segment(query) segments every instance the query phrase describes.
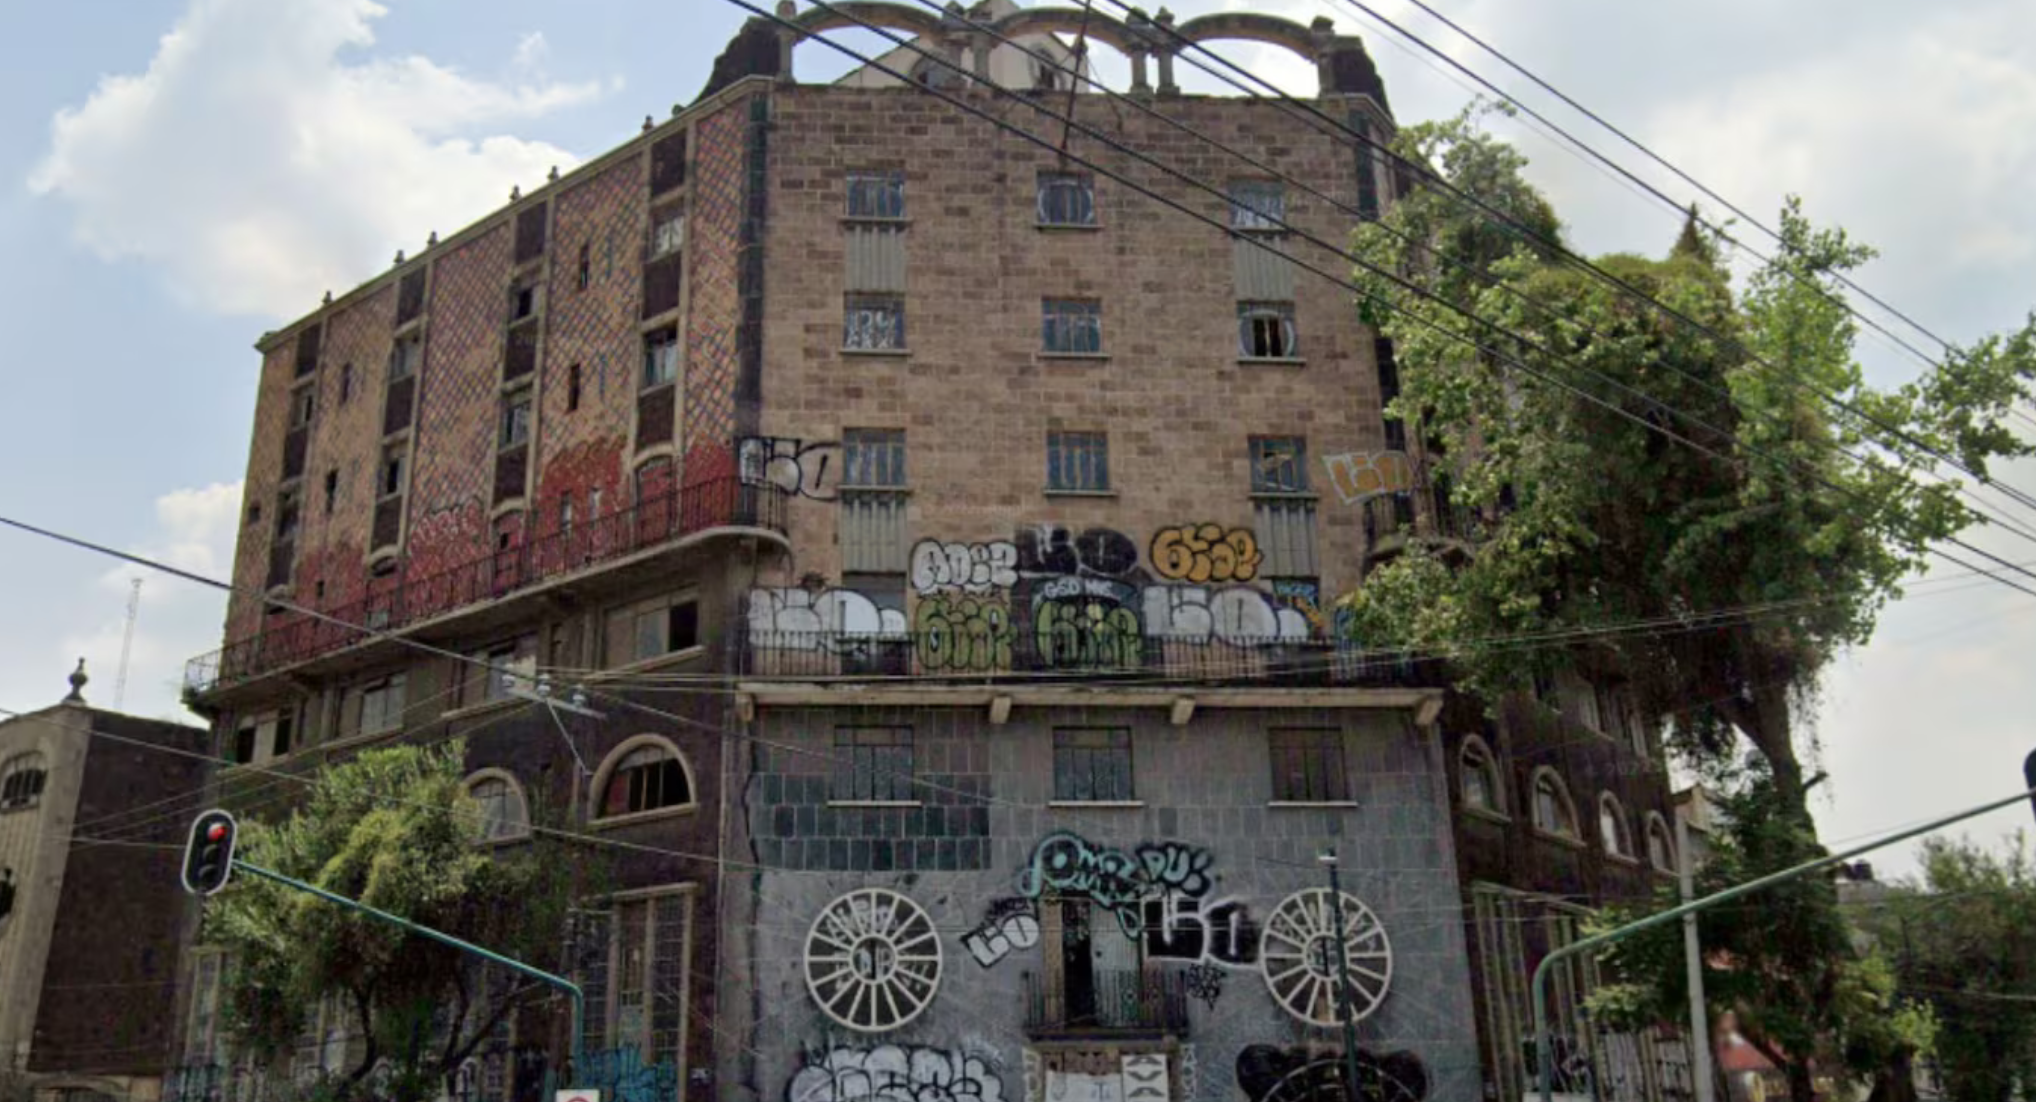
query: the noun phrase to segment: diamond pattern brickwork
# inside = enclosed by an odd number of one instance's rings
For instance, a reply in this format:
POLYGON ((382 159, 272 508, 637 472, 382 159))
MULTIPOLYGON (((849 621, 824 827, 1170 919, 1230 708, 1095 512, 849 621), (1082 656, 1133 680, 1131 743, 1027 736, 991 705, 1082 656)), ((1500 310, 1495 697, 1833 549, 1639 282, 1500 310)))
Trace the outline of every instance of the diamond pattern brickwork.
POLYGON ((509 280, 512 223, 504 221, 450 251, 434 265, 430 301, 430 318, 416 431, 406 537, 407 577, 415 582, 477 558, 490 550, 488 518, 500 392, 499 379, 509 280))

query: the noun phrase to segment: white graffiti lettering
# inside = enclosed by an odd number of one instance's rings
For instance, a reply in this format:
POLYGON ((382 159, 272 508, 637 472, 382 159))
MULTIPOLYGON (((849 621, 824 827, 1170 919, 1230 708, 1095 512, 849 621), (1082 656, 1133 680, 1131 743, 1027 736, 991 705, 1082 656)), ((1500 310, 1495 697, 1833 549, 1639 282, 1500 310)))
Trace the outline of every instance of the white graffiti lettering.
POLYGON ((804 442, 797 439, 773 437, 745 437, 738 444, 739 471, 746 485, 774 485, 785 492, 819 500, 834 500, 841 470, 838 442, 804 442))
POLYGON ((912 584, 918 593, 928 593, 952 589, 978 594, 1011 587, 1016 583, 1018 554, 1015 544, 1007 541, 980 543, 943 542, 929 539, 916 544, 910 556, 912 584))
POLYGON ((1237 585, 1212 591, 1202 586, 1147 586, 1143 593, 1143 621, 1148 635, 1169 640, 1200 642, 1218 640, 1234 646, 1248 647, 1303 642, 1311 636, 1307 617, 1297 609, 1280 606, 1259 590, 1237 585))
POLYGON ((957 1051, 886 1045, 868 1049, 842 1046, 831 1049, 817 1061, 811 1060, 793 1079, 787 1090, 787 1102, 1001 1102, 1004 1096, 1001 1080, 983 1059, 957 1051))
POLYGON ((902 610, 880 608, 859 592, 840 589, 811 590, 800 588, 760 589, 751 590, 749 605, 749 629, 753 638, 780 649, 815 650, 839 646, 844 635, 858 644, 869 636, 903 636, 907 627, 902 610))
POLYGON ((996 964, 1014 950, 1034 947, 1038 942, 1040 929, 1037 917, 1029 910, 989 920, 963 938, 963 944, 980 966, 987 968, 996 964))

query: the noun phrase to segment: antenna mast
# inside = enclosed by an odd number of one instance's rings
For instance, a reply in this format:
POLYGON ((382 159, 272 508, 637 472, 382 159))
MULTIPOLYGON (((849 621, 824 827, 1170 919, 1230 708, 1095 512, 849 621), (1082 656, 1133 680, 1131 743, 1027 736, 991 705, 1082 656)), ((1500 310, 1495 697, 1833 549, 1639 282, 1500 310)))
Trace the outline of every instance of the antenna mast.
POLYGON ((125 627, 115 686, 113 707, 115 711, 120 711, 123 705, 131 648, 138 611, 139 600, 143 579, 135 576, 131 582, 131 592, 127 606, 125 627))

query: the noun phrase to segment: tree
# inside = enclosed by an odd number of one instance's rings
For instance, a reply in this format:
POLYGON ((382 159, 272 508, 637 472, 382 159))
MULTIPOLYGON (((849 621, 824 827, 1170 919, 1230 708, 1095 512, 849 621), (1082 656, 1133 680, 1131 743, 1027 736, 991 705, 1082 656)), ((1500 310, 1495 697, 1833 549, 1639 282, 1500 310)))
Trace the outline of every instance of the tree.
MULTIPOLYGON (((1812 875, 1779 884, 1747 898, 1702 912, 1699 921, 1705 955, 1704 988, 1708 1003, 1733 1010, 1740 1033, 1788 1078, 1792 1097, 1802 1102, 1812 1098, 1812 1070, 1876 1079, 1930 1048, 1936 1025, 1928 1006, 1899 996, 1886 957, 1854 941, 1829 878, 1812 875)), ((1696 876, 1696 892, 1700 897, 1824 855, 1805 822, 1776 797, 1773 778, 1757 758, 1748 770, 1713 773, 1726 786, 1717 799, 1724 828, 1714 840, 1714 854, 1696 876)), ((1680 923, 1669 923, 1612 943, 1599 961, 1618 981, 1602 986, 1589 1000, 1593 1015, 1623 1025, 1682 1019, 1688 1012, 1687 974, 1680 923)), ((1614 928, 1675 905, 1675 893, 1665 887, 1654 902, 1610 907, 1593 920, 1591 932, 1614 928)))
MULTIPOLYGON (((540 967, 559 960, 570 901, 595 891, 602 870, 542 836, 509 852, 480 846, 481 809, 462 790, 464 747, 458 740, 429 747, 405 746, 372 750, 323 771, 304 805, 279 822, 245 821, 239 842, 240 858, 540 967)), ((463 1062, 537 985, 496 968, 484 985, 475 957, 272 881, 245 875, 209 903, 204 918, 204 938, 229 953, 222 1006, 226 1030, 242 1051, 267 1062, 294 1048, 310 1016, 328 996, 338 998, 366 1034, 365 1052, 334 1084, 342 1098, 356 1093, 379 1062, 388 1058, 400 1097, 437 1097, 463 1062)))
POLYGON ((1389 412, 1417 427, 1433 463, 1448 468, 1453 499, 1497 517, 1471 559, 1450 567, 1418 547, 1381 567, 1341 601, 1362 644, 1436 650, 1455 659, 1469 687, 1494 701, 1542 669, 1583 658, 1622 670, 1651 715, 1674 715, 1673 745, 1705 760, 1729 760, 1742 735, 1767 763, 1776 797, 1806 819, 1796 716, 1836 651, 1870 638, 1879 609, 1925 564, 1926 548, 1981 521, 1948 484, 1918 481, 1942 451, 1982 476, 1992 461, 2036 453, 2001 424, 2036 379, 2036 314, 2017 333, 1946 353, 1942 368, 1891 392, 1867 387, 1851 351, 1855 329, 1835 277, 1874 255, 1838 230, 1815 229, 1792 198, 1781 213, 1782 244, 1736 295, 1716 241, 1691 220, 1669 257, 1603 256, 1596 265, 1688 318, 1681 321, 1582 271, 1564 255, 1552 207, 1521 176, 1525 158, 1479 129, 1473 108, 1450 120, 1407 127, 1397 139, 1401 153, 1555 245, 1501 228, 1491 216, 1429 182, 1354 236, 1359 256, 1427 291, 1426 298, 1361 269, 1362 310, 1396 346, 1402 392, 1389 412), (1635 621, 1657 629, 1604 636, 1567 654, 1481 644, 1520 633, 1583 632, 1635 621))
POLYGON ((1969 841, 1928 840, 1922 849, 1923 884, 1905 886, 1885 902, 1862 910, 1857 920, 1894 964, 1895 985, 1906 997, 1932 1006, 1941 1024, 1935 1054, 1948 1096, 1972 1102, 2009 1102, 2018 1083, 2036 1087, 2036 869, 2018 832, 2002 852, 1992 853, 1969 841))

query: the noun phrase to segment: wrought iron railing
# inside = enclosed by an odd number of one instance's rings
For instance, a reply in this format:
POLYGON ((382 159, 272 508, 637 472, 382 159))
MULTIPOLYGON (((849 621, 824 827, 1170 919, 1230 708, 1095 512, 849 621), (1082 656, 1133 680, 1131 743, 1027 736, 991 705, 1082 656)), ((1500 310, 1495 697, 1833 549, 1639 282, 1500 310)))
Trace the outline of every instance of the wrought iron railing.
POLYGON ((1489 525, 1484 515, 1475 508, 1455 502, 1444 485, 1425 485, 1418 488, 1381 494, 1365 501, 1362 508, 1362 523, 1369 554, 1393 549, 1382 544, 1397 538, 1424 538, 1473 543, 1486 539, 1489 525))
POLYGON ((785 532, 786 494, 775 486, 745 485, 732 475, 684 486, 677 491, 472 560, 435 574, 413 578, 402 566, 389 576, 369 578, 367 596, 348 604, 318 609, 338 623, 293 613, 281 614, 282 624, 233 641, 186 664, 185 693, 201 694, 346 647, 369 637, 354 624, 389 632, 481 602, 503 598, 559 577, 620 559, 714 528, 738 526, 785 532))
POLYGON ((1177 972, 1151 973, 1135 970, 1094 970, 1084 977, 1047 977, 1029 973, 1023 974, 1026 1030, 1036 1033, 1135 1031, 1184 1033, 1188 1025, 1188 1001, 1184 977, 1177 972))
POLYGON ((1448 684, 1441 661, 1409 653, 1386 653, 1331 639, 1246 636, 1173 637, 1130 633, 1080 632, 1064 621, 1052 628, 1027 630, 1022 624, 970 631, 906 631, 879 633, 769 630, 747 625, 736 661, 742 675, 758 679, 803 680, 899 678, 1010 682, 1061 680, 1262 685, 1289 687, 1419 688, 1448 684))

